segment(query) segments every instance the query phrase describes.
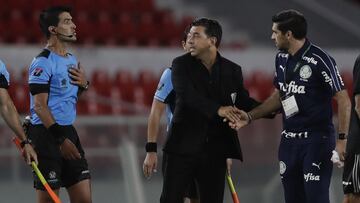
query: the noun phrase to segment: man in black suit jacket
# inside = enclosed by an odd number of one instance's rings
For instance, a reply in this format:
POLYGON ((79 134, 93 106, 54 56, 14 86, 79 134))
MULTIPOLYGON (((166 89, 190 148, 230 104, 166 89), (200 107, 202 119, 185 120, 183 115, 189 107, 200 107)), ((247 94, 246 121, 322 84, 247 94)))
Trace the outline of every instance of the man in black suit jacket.
MULTIPOLYGON (((165 168, 163 189, 160 201, 162 203, 178 203, 183 202, 184 193, 191 180, 195 179, 198 186, 201 202, 210 203, 218 203, 223 202, 226 166, 226 158, 243 159, 237 134, 224 120, 234 122, 240 119, 238 115, 240 109, 251 109, 259 104, 249 96, 248 91, 244 88, 241 67, 218 54, 218 47, 221 41, 222 31, 220 24, 214 20, 202 18, 192 22, 188 38, 188 42, 190 46, 190 52, 174 59, 172 65, 173 69, 172 82, 177 96, 174 115, 170 126, 164 150, 167 156, 165 168)), ((153 143, 148 143, 148 150, 153 143)))

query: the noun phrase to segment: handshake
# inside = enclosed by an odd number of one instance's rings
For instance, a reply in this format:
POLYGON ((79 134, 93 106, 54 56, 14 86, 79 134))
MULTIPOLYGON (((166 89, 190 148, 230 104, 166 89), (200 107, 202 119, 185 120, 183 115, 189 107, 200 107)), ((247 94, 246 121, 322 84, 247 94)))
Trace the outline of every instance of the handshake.
POLYGON ((223 118, 223 122, 228 122, 229 126, 232 128, 237 130, 249 124, 252 120, 252 116, 248 113, 233 106, 221 106, 218 110, 217 112, 219 116, 223 118))

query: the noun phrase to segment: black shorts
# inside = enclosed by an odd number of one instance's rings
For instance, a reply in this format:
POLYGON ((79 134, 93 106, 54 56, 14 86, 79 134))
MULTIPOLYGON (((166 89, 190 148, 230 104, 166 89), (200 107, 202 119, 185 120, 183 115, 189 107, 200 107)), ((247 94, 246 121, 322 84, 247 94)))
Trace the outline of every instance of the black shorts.
MULTIPOLYGON (((185 193, 185 197, 188 198, 193 199, 197 199, 199 198, 198 191, 197 189, 195 180, 192 180, 188 188, 185 193)), ((164 168, 166 164, 166 153, 163 153, 163 158, 162 162, 163 160, 162 167, 162 174, 164 174, 164 170, 165 170, 164 168)))
POLYGON ((360 194, 360 154, 354 154, 348 153, 350 154, 346 154, 344 165, 343 176, 343 182, 342 180, 343 186, 344 194, 351 194, 349 193, 356 194, 360 194))
MULTIPOLYGON (((81 155, 81 159, 75 160, 67 160, 62 158, 59 147, 55 142, 54 138, 43 125, 29 125, 28 136, 32 141, 32 143, 37 154, 39 163, 38 167, 41 172, 48 183, 53 189, 58 189, 61 187, 69 187, 81 181, 86 179, 90 179, 90 175, 87 162, 85 158, 84 150, 82 148, 79 138, 75 129, 72 125, 64 126, 67 132, 65 136, 67 138, 73 142, 81 155)), ((45 190, 40 180, 34 172, 34 188, 41 190, 45 190)))

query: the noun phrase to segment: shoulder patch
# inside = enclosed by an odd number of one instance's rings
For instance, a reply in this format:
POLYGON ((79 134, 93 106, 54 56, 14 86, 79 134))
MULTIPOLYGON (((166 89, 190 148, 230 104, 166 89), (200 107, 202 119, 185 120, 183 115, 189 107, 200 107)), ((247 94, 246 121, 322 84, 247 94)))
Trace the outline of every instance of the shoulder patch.
POLYGON ((48 58, 50 54, 50 51, 46 49, 44 49, 41 53, 36 56, 36 58, 43 57, 48 58))
POLYGON ((38 77, 43 73, 43 68, 41 67, 36 67, 33 72, 32 75, 38 77))

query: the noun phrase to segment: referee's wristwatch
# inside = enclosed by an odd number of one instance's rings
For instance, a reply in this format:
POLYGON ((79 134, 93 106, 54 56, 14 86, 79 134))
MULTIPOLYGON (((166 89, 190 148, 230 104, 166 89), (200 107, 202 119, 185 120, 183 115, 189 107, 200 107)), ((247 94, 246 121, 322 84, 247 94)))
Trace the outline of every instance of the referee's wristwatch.
POLYGON ((25 140, 21 141, 20 145, 22 149, 23 148, 25 148, 23 147, 27 144, 31 144, 32 143, 30 139, 26 138, 25 140))
POLYGON ((88 90, 90 83, 88 80, 85 85, 80 87, 82 90, 88 90))

